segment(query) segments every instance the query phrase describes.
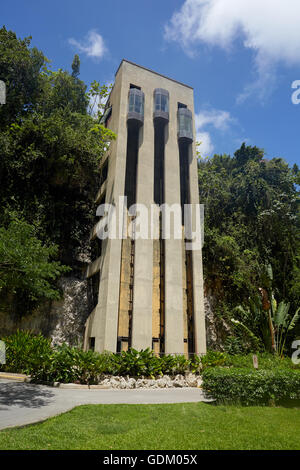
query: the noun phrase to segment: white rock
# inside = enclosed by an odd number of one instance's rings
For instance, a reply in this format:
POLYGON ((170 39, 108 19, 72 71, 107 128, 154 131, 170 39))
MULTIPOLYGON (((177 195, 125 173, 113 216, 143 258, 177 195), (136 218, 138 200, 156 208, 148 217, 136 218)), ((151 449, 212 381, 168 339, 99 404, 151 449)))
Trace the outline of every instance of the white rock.
POLYGON ((188 387, 197 387, 197 381, 198 379, 196 375, 195 377, 195 374, 190 373, 185 376, 185 380, 188 387))
POLYGON ((200 376, 197 380, 197 387, 202 387, 203 381, 201 377, 200 376))
POLYGON ((136 388, 136 380, 134 378, 130 378, 126 381, 127 383, 127 388, 132 389, 136 388))

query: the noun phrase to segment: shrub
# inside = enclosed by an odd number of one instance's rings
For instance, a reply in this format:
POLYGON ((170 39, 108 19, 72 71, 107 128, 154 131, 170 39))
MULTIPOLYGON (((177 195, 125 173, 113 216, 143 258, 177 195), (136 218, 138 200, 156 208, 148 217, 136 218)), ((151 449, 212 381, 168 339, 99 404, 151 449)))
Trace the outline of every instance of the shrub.
POLYGON ((214 367, 216 368, 206 369, 202 375, 203 381, 202 389, 209 395, 214 398, 219 402, 230 403, 239 403, 247 405, 258 404, 270 404, 270 402, 279 402, 292 399, 300 399, 300 371, 279 368, 260 370, 241 368, 230 368, 214 367))
POLYGON ((205 369, 209 367, 221 366, 225 363, 227 356, 225 353, 217 351, 209 350, 206 354, 201 357, 201 363, 202 369, 205 369))
POLYGON ((224 346, 225 352, 228 354, 232 355, 241 354, 245 353, 247 348, 246 347, 244 343, 239 336, 228 336, 225 341, 224 346))
POLYGON ((127 351, 124 351, 119 354, 112 354, 109 367, 107 372, 111 373, 113 375, 119 375, 124 376, 128 375, 135 376, 141 376, 154 377, 168 374, 170 375, 183 374, 190 369, 190 362, 184 355, 165 355, 161 357, 156 356, 149 348, 139 351, 132 348, 127 351))
MULTIPOLYGON (((293 369, 300 369, 300 365, 293 364, 291 358, 282 358, 276 355, 269 353, 257 353, 258 361, 258 369, 272 369, 276 368, 293 369)), ((249 354, 247 355, 227 355, 225 360, 224 365, 239 368, 253 368, 253 354, 249 354)))
POLYGON ((111 363, 109 368, 109 372, 113 375, 119 375, 124 376, 129 375, 133 376, 150 375, 158 375, 160 371, 159 364, 159 358, 157 358, 149 348, 139 351, 132 348, 127 351, 123 351, 119 354, 113 354, 111 359, 111 363))
POLYGON ((55 350, 52 350, 51 354, 33 371, 32 376, 33 380, 37 381, 58 382, 69 383, 92 384, 98 383, 100 377, 107 367, 107 359, 105 354, 100 354, 90 350, 86 351, 73 347, 70 347, 64 344, 55 350))
POLYGON ((18 330, 17 332, 7 337, 0 338, 5 342, 6 348, 6 364, 0 366, 2 370, 17 373, 31 374, 42 363, 51 355, 52 350, 51 345, 51 341, 40 334, 37 335, 30 331, 24 331, 18 330))

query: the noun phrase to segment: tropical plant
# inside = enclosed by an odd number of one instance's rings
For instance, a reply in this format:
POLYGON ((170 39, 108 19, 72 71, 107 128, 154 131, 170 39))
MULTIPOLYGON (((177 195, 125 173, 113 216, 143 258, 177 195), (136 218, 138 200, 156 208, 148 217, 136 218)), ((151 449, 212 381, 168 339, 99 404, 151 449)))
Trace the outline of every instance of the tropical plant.
POLYGON ((0 366, 2 369, 10 372, 19 373, 30 374, 40 367, 41 363, 48 360, 52 353, 51 340, 46 338, 41 334, 36 334, 31 331, 25 331, 19 330, 8 337, 1 337, 5 344, 6 350, 6 363, 0 366))
POLYGON ((293 330, 300 316, 300 309, 299 307, 294 315, 289 314, 290 304, 283 301, 273 310, 273 320, 275 339, 276 352, 281 356, 285 355, 284 354, 284 350, 287 338, 290 331, 293 330))
POLYGON ((297 309, 294 315, 289 314, 290 304, 282 300, 278 305, 274 297, 272 289, 273 276, 272 267, 268 265, 262 274, 261 279, 264 287, 259 289, 261 294, 249 299, 249 307, 245 308, 239 305, 235 310, 239 317, 239 319, 232 318, 231 320, 234 325, 240 329, 242 329, 248 338, 252 345, 254 350, 259 350, 263 344, 266 351, 272 351, 276 353, 280 356, 284 356, 284 350, 289 332, 295 327, 300 315, 300 308, 297 309))

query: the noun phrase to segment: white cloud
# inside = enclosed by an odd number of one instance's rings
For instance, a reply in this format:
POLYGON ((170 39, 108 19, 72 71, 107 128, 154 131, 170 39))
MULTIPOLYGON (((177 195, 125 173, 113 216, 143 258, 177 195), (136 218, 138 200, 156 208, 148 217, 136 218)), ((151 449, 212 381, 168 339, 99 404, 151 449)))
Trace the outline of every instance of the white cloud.
POLYGON ((236 123, 236 120, 231 116, 229 112, 221 110, 212 109, 201 111, 195 114, 195 118, 196 138, 197 142, 201 142, 199 149, 201 156, 205 157, 212 154, 214 147, 210 133, 207 129, 207 127, 223 132, 228 131, 232 124, 236 123))
POLYGON ((68 39, 69 44, 75 47, 81 52, 85 54, 89 57, 96 59, 101 59, 107 51, 104 41, 101 35, 94 30, 90 30, 86 36, 83 41, 78 41, 73 38, 68 39))
POLYGON ((202 157, 212 156, 211 155, 214 149, 214 145, 212 143, 210 134, 207 132, 197 132, 197 141, 201 144, 198 148, 201 156, 202 157))
POLYGON ((195 123, 196 129, 203 127, 210 124, 214 126, 216 129, 224 131, 228 129, 230 123, 234 121, 229 112, 215 109, 210 110, 198 112, 195 116, 195 123))
POLYGON ((185 0, 180 10, 174 13, 169 22, 165 27, 165 39, 180 42, 187 53, 193 53, 193 49, 197 43, 204 43, 211 46, 217 46, 229 51, 237 38, 242 39, 244 47, 253 51, 254 55, 255 70, 257 74, 257 79, 254 84, 249 85, 240 97, 241 101, 254 92, 260 92, 272 85, 274 68, 279 62, 289 65, 300 64, 300 39, 299 28, 300 6, 300 0, 185 0))

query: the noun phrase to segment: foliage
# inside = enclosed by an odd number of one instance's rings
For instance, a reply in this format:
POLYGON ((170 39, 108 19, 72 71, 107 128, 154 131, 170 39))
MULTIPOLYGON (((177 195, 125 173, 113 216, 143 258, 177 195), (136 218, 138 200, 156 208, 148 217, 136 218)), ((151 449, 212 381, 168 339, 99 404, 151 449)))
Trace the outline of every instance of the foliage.
POLYGON ((201 365, 203 370, 210 367, 221 366, 225 363, 226 358, 226 354, 218 351, 209 350, 206 354, 201 357, 201 365))
POLYGON ((248 369, 244 368, 228 368, 217 367, 205 370, 202 376, 203 380, 202 389, 219 402, 240 403, 245 405, 278 403, 282 401, 300 399, 300 371, 277 368, 261 370, 248 369))
POLYGON ((269 264, 264 271, 261 278, 263 288, 259 289, 261 294, 249 299, 249 308, 244 308, 241 306, 236 307, 235 312, 239 315, 239 320, 235 319, 231 319, 237 329, 242 330, 252 346, 252 350, 257 351, 263 348, 267 351, 276 352, 279 356, 283 356, 285 351, 285 346, 288 335, 295 327, 300 315, 300 307, 293 316, 289 314, 290 303, 281 301, 278 305, 272 292, 273 276, 272 268, 269 264))
MULTIPOLYGON (((103 374, 138 377, 142 376, 154 378, 165 375, 173 376, 190 372, 197 373, 218 367, 249 370, 253 368, 252 361, 252 355, 231 355, 216 351, 208 351, 206 355, 200 356, 195 355, 189 359, 182 355, 169 355, 157 356, 148 349, 139 351, 131 349, 120 354, 106 353, 101 354, 90 350, 86 352, 79 348, 64 345, 57 347, 52 347, 49 340, 40 335, 25 331, 19 331, 16 333, 3 339, 7 346, 7 361, 3 369, 12 372, 21 372, 29 374, 36 381, 93 384, 98 382, 103 374)), ((297 370, 300 374, 300 366, 293 364, 290 358, 282 358, 265 353, 258 355, 259 370, 297 370)))
POLYGON ((189 360, 184 355, 164 355, 160 357, 155 355, 149 348, 139 351, 131 348, 127 351, 124 351, 119 354, 114 354, 110 356, 109 367, 108 372, 114 375, 128 376, 127 375, 138 377, 143 376, 154 378, 158 376, 167 375, 173 376, 178 374, 182 374, 198 366, 197 359, 189 360))
MULTIPOLYGON (((274 279, 272 287, 275 296, 281 301, 290 302, 292 311, 298 308, 300 297, 300 263, 299 252, 300 245, 299 232, 300 222, 299 199, 299 188, 295 183, 299 181, 300 173, 297 167, 292 168, 281 158, 266 159, 263 150, 243 144, 233 157, 226 155, 216 155, 208 159, 199 159, 198 169, 200 201, 205 207, 205 235, 203 257, 206 285, 220 304, 228 305, 226 311, 232 311, 238 305, 243 305, 256 296, 261 285, 261 275, 265 265, 271 264, 274 272, 274 279)), ((230 320, 231 315, 225 319, 230 320)))
POLYGON ((6 348, 6 364, 0 365, 1 370, 17 373, 31 374, 35 370, 40 367, 40 364, 47 360, 52 355, 51 341, 40 334, 37 335, 29 331, 22 331, 18 330, 17 332, 7 337, 0 338, 5 342, 6 348))
MULTIPOLYGON (((278 368, 291 370, 296 369, 300 371, 300 366, 293 363, 290 357, 283 358, 276 355, 270 353, 264 352, 257 354, 258 364, 258 368, 261 370, 278 368)), ((253 353, 246 354, 248 355, 242 354, 231 355, 227 354, 225 359, 224 366, 228 367, 253 369, 253 353)))
MULTIPOLYGON (((76 252, 87 242, 91 226, 94 222, 94 199, 99 183, 99 163, 111 140, 115 138, 115 134, 100 124, 97 115, 90 115, 88 111, 90 96, 85 83, 79 79, 80 69, 80 58, 75 56, 72 65, 72 73, 61 69, 55 71, 50 68, 48 60, 40 50, 30 47, 31 37, 19 39, 13 31, 7 31, 4 26, 0 31, 0 79, 5 82, 7 90, 7 105, 0 107, 0 205, 2 209, 0 216, 0 228, 10 231, 7 214, 15 213, 19 219, 34 227, 34 235, 41 247, 41 259, 37 271, 45 261, 46 246, 52 256, 57 254, 59 262, 69 265, 76 269, 76 252)), ((9 307, 17 309, 20 303, 46 291, 46 298, 50 297, 49 292, 54 293, 56 275, 63 272, 59 265, 51 264, 56 270, 47 289, 39 288, 29 289, 26 294, 27 285, 24 279, 22 293, 16 291, 9 307)), ((107 96, 108 88, 98 84, 94 91, 103 97, 107 96)), ((7 297, 1 296, 0 302, 6 309, 7 297)), ((12 270, 7 275, 12 279, 16 271, 12 270)), ((30 231, 28 244, 33 241, 33 235, 30 231)))
POLYGON ((88 112, 89 114, 98 118, 101 118, 103 115, 107 99, 109 95, 112 86, 102 85, 101 87, 98 81, 92 81, 90 89, 87 95, 89 101, 88 112))
POLYGON ((195 362, 189 361, 183 356, 178 356, 166 355, 162 357, 155 356, 153 352, 148 349, 139 351, 131 348, 130 350, 119 354, 105 353, 100 354, 92 351, 83 351, 77 348, 64 345, 60 347, 52 350, 51 354, 45 360, 40 362, 32 373, 33 379, 38 381, 61 382, 97 383, 101 375, 106 374, 122 376, 131 376, 138 377, 142 376, 154 378, 166 374, 172 375, 183 374, 195 367, 195 362))
POLYGON ((281 356, 283 356, 286 342, 288 334, 291 330, 293 330, 300 316, 300 308, 298 308, 295 314, 291 316, 289 313, 290 303, 287 304, 283 301, 275 308, 273 321, 275 333, 276 348, 276 352, 281 356))
POLYGON ((43 70, 48 61, 41 51, 36 48, 30 48, 31 36, 23 39, 17 39, 16 34, 12 31, 7 31, 5 27, 0 28, 0 79, 5 82, 7 91, 6 104, 5 106, 0 107, 0 128, 13 122, 18 119, 22 118, 26 115, 31 112, 39 99, 43 85, 43 70))
POLYGON ((158 360, 151 350, 148 348, 144 350, 138 351, 132 348, 128 351, 124 351, 119 354, 115 354, 112 356, 111 367, 111 373, 114 375, 119 375, 124 376, 129 375, 133 376, 150 375, 156 375, 159 369, 158 364, 158 360))
POLYGON ((7 228, 0 227, 0 295, 9 295, 17 293, 20 295, 26 292, 31 300, 35 300, 43 297, 51 299, 55 299, 59 298, 59 292, 52 286, 50 281, 57 278, 61 273, 65 272, 69 269, 62 265, 57 261, 53 261, 52 258, 57 256, 58 248, 53 244, 47 246, 42 244, 40 240, 36 237, 34 227, 23 220, 18 218, 14 215, 7 228))
POLYGON ((226 338, 226 339, 224 343, 224 349, 227 354, 231 355, 235 355, 244 353, 246 350, 244 343, 245 344, 241 336, 237 335, 235 336, 231 335, 226 338))
POLYGON ((60 382, 67 383, 94 384, 99 382, 99 378, 106 368, 106 356, 92 351, 84 351, 78 348, 68 346, 64 344, 56 349, 53 349, 48 357, 41 361, 39 365, 31 374, 34 381, 60 382))

